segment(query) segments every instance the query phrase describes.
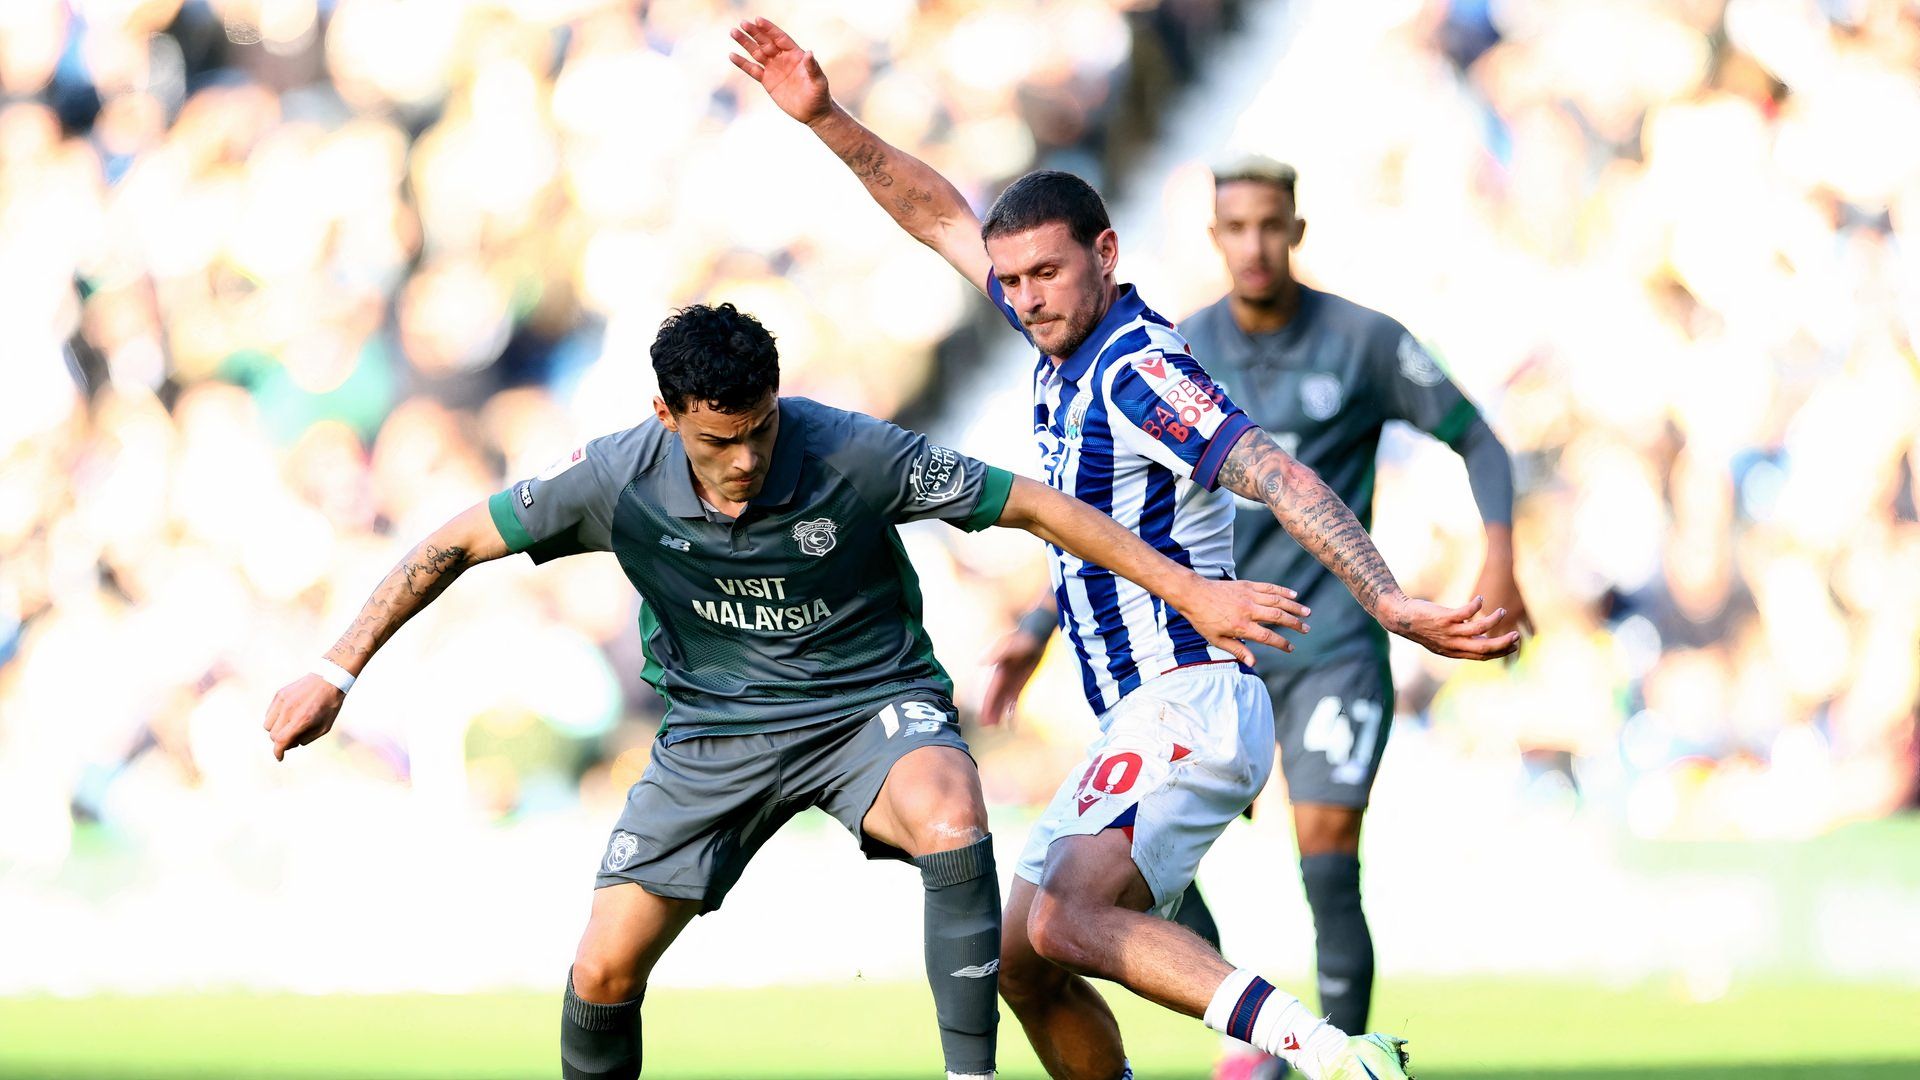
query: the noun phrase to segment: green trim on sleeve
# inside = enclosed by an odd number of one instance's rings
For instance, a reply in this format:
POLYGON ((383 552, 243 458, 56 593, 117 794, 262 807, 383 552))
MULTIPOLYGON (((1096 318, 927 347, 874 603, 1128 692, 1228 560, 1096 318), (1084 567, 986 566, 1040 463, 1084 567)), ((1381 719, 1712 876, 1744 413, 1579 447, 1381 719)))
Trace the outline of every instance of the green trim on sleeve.
POLYGON ((1479 415, 1477 409, 1471 400, 1463 398, 1453 408, 1430 432, 1435 438, 1450 445, 1463 436, 1473 422, 1479 415))
POLYGON ((974 511, 958 525, 967 532, 979 531, 996 523, 1004 510, 1014 481, 1013 473, 989 466, 983 479, 981 492, 974 511))
POLYGON ((497 529, 509 548, 510 553, 521 552, 532 546, 534 540, 516 516, 511 504, 512 489, 495 493, 488 501, 490 515, 497 529))

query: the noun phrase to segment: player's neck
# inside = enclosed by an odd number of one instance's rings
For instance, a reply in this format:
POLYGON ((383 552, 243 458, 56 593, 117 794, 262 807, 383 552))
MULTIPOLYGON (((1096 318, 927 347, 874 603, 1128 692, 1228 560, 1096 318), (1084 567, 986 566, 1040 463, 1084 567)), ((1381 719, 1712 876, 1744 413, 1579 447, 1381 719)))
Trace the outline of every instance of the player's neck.
POLYGON ((697 497, 706 505, 721 514, 736 519, 742 515, 749 504, 747 500, 737 501, 729 500, 716 494, 701 478, 698 473, 690 468, 689 471, 697 497))
MULTIPOLYGON (((1117 300, 1122 287, 1115 281, 1110 280, 1105 283, 1102 303, 1099 311, 1094 318, 1093 322, 1095 329, 1103 322, 1117 300)), ((1072 352, 1076 352, 1085 345, 1084 341, 1065 356, 1049 353, 1045 354, 1055 367, 1062 365, 1069 357, 1072 352)))
POLYGON ((1269 334, 1285 328, 1297 314, 1301 299, 1301 291, 1297 282, 1289 276, 1285 278, 1279 291, 1271 300, 1251 300, 1236 294, 1229 294, 1229 308, 1238 327, 1248 335, 1269 334))

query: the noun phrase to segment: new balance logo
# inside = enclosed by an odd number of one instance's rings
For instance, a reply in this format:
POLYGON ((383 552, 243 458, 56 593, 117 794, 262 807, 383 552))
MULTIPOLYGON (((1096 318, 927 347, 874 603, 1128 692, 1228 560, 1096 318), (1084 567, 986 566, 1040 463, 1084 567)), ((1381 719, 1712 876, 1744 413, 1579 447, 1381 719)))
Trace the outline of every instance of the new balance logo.
POLYGON ((1000 962, 997 958, 983 965, 975 965, 964 967, 951 973, 952 977, 972 979, 984 978, 996 974, 999 968, 1000 962))
POLYGON ((669 535, 662 535, 658 541, 661 546, 682 552, 690 552, 691 548, 690 542, 682 538, 669 535))

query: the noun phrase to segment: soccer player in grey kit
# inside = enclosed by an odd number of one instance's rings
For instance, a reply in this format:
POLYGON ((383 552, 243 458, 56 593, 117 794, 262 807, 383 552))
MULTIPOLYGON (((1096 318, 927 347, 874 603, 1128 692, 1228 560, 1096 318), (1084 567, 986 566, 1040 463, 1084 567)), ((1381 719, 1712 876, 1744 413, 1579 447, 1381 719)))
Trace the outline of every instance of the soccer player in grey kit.
MULTIPOLYGON (((1295 203, 1295 169, 1257 155, 1216 168, 1214 239, 1232 278, 1231 292, 1179 324, 1196 357, 1281 447, 1319 474, 1370 528, 1377 447, 1384 422, 1402 420, 1446 443, 1463 458, 1488 547, 1475 592, 1508 614, 1493 635, 1526 623, 1525 608, 1512 571, 1512 469, 1505 449, 1476 409, 1414 337, 1393 318, 1296 281, 1290 257, 1306 230, 1295 203)), ((1292 653, 1260 648, 1258 671, 1270 690, 1301 860, 1301 871, 1316 930, 1318 982, 1322 1007, 1344 1031, 1365 1030, 1375 963, 1372 942, 1360 899, 1358 847, 1362 818, 1392 723, 1394 692, 1387 660, 1387 635, 1340 582, 1280 528, 1266 508, 1243 506, 1234 523, 1236 564, 1248 577, 1295 586, 1312 612, 1313 632, 1293 642, 1292 653)), ((990 716, 1007 710, 1036 662, 1055 620, 1047 607, 1001 644, 986 707, 990 716)), ((1190 888, 1178 913, 1180 920, 1218 944, 1218 933, 1197 889, 1190 888)), ((1250 1076, 1253 1062, 1229 1058, 1220 1075, 1250 1076)))
POLYGON ((277 757, 328 732, 356 675, 398 628, 471 566, 523 550, 537 562, 588 551, 611 551, 643 599, 639 622, 647 679, 669 704, 647 771, 631 790, 599 867, 590 918, 570 972, 562 1013, 562 1074, 569 1080, 638 1077, 641 1066, 640 1006, 650 970, 691 918, 716 909, 757 850, 794 814, 817 805, 843 823, 869 857, 908 860, 920 869, 925 890, 925 955, 949 1078, 990 1080, 994 1071, 1000 898, 978 776, 956 723, 951 684, 924 631, 919 586, 894 525, 933 518, 970 531, 994 525, 1018 528, 1110 567, 1180 609, 1211 642, 1249 662, 1244 640, 1281 642, 1264 624, 1300 627, 1291 592, 1259 583, 1207 579, 1165 557, 1092 507, 870 417, 779 394, 774 340, 754 318, 723 305, 690 307, 665 320, 651 350, 660 388, 651 419, 601 438, 457 516, 413 549, 374 592, 353 624, 314 669, 276 694, 266 721, 277 757))

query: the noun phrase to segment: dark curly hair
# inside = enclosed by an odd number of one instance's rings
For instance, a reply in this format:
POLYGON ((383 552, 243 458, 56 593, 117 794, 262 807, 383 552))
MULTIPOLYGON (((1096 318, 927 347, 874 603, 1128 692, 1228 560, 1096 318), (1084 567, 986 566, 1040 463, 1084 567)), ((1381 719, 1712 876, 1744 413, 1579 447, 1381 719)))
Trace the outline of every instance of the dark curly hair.
POLYGON ((722 413, 741 413, 754 407, 779 388, 778 356, 773 337, 758 320, 725 302, 717 306, 698 304, 682 308, 663 321, 650 350, 661 396, 672 413, 683 413, 698 403, 722 413))
POLYGON ((1023 232, 1051 223, 1064 223, 1077 243, 1089 247, 1111 224, 1102 197, 1084 180, 1072 174, 1054 170, 1039 170, 1022 176, 1003 190, 990 207, 981 228, 981 238, 986 241, 996 235, 1023 232))

